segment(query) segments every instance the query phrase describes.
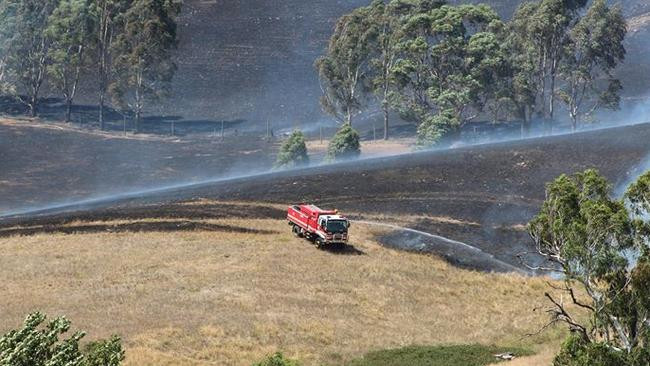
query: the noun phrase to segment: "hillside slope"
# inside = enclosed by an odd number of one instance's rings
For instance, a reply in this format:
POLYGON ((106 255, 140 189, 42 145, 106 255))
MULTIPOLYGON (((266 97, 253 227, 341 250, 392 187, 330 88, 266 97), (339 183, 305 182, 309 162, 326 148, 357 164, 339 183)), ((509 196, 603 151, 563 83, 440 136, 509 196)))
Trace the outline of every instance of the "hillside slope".
MULTIPOLYGON (((324 117, 318 105, 320 91, 313 65, 314 61, 324 50, 337 18, 356 7, 368 4, 370 0, 351 0, 345 1, 315 0, 308 1, 286 0, 271 2, 263 1, 187 0, 184 5, 180 30, 180 47, 178 54, 179 71, 175 80, 173 102, 151 112, 166 114, 180 114, 188 118, 246 118, 255 126, 263 126, 266 119, 271 117, 276 124, 292 125, 313 122, 324 117)), ((621 72, 630 88, 625 90, 628 96, 644 95, 648 90, 645 70, 648 66, 647 51, 650 45, 646 37, 638 37, 633 34, 628 39, 628 65, 622 67, 621 72)), ((640 16, 650 11, 650 3, 643 0, 623 0, 621 4, 627 17, 640 16)), ((494 6, 505 18, 509 18, 521 0, 495 1, 466 1, 456 0, 451 3, 485 2, 494 6)), ((650 27, 644 23, 641 31, 646 32, 650 27)))
MULTIPOLYGON (((537 211, 543 199, 545 183, 564 173, 569 174, 589 168, 597 168, 617 186, 626 182, 640 163, 645 161, 650 153, 650 124, 646 124, 567 135, 374 159, 209 183, 147 194, 137 194, 121 200, 101 200, 88 205, 61 207, 67 212, 39 218, 46 225, 94 216, 100 218, 138 217, 144 212, 155 211, 158 217, 175 217, 174 207, 164 204, 175 201, 208 199, 268 202, 283 204, 307 202, 340 209, 358 219, 394 224, 413 228, 473 245, 505 262, 520 265, 514 255, 532 248, 523 226, 537 211)), ((16 220, 29 222, 35 219, 27 217, 16 220)), ((15 221, 11 220, 2 226, 13 225, 15 221)))

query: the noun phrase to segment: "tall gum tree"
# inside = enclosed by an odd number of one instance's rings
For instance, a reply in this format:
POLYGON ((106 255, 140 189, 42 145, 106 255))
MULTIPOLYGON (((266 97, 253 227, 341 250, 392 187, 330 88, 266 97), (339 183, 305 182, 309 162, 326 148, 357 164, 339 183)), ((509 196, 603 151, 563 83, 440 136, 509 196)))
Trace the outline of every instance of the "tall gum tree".
POLYGON ((146 103, 156 101, 167 95, 176 67, 172 59, 172 52, 177 46, 177 28, 176 19, 181 9, 181 1, 173 0, 135 0, 123 16, 123 30, 115 40, 113 46, 117 56, 115 60, 117 73, 116 78, 111 86, 111 90, 115 103, 133 111, 135 118, 135 131, 139 133, 141 118, 146 103))
POLYGON ((13 17, 13 23, 11 43, 11 51, 8 57, 8 67, 11 68, 16 87, 15 92, 19 100, 28 107, 30 116, 36 116, 39 96, 47 76, 47 68, 50 62, 49 51, 51 44, 51 40, 46 31, 49 17, 59 3, 55 0, 7 0, 6 5, 11 6, 13 10, 6 14, 13 17))
MULTIPOLYGON (((490 7, 483 5, 474 5, 452 6, 444 5, 422 12, 414 12, 404 23, 400 45, 402 53, 394 68, 394 76, 398 83, 402 99, 400 103, 402 115, 419 123, 438 123, 443 122, 452 124, 438 127, 443 133, 426 133, 430 136, 442 136, 446 134, 452 139, 459 134, 462 125, 476 117, 481 108, 481 94, 495 75, 488 70, 498 70, 505 60, 494 30, 503 26, 497 15, 490 7)), ((433 131, 437 128, 427 127, 422 130, 433 131)))
POLYGON ((100 129, 105 129, 105 108, 109 86, 113 79, 114 73, 114 60, 117 56, 113 44, 114 40, 121 34, 123 27, 119 22, 123 15, 131 5, 132 0, 92 0, 92 13, 96 20, 95 33, 93 42, 95 57, 93 61, 96 66, 98 82, 98 97, 99 111, 98 116, 100 129))
POLYGON ((544 294, 551 304, 546 312, 551 316, 548 325, 559 323, 566 325, 572 333, 553 363, 557 366, 588 366, 592 365, 641 366, 650 362, 648 347, 650 340, 650 227, 648 223, 650 188, 650 172, 630 186, 623 199, 612 198, 611 187, 605 178, 592 169, 572 176, 563 175, 547 185, 546 198, 539 213, 529 224, 528 229, 537 247, 537 254, 546 259, 547 263, 533 268, 542 271, 561 273, 563 281, 562 286, 550 285, 563 294, 565 301, 549 293, 544 294))
POLYGON ((318 59, 315 63, 319 78, 322 91, 321 104, 324 112, 332 116, 341 124, 352 124, 353 118, 362 110, 365 94, 362 90, 367 87, 370 62, 370 44, 377 36, 377 30, 371 19, 371 7, 362 7, 340 18, 336 25, 334 33, 330 39, 326 54, 318 59))
POLYGON ((614 109, 619 108, 621 82, 613 76, 613 70, 624 60, 626 52, 624 45, 624 41, 627 31, 626 22, 619 8, 610 8, 604 0, 595 0, 587 12, 569 33, 569 41, 565 49, 565 61, 560 69, 560 75, 564 84, 557 93, 561 101, 565 104, 571 120, 572 130, 576 130, 581 116, 590 114, 599 107, 614 109))
POLYGON ((51 62, 48 68, 51 84, 60 91, 64 98, 66 107, 65 121, 70 123, 72 106, 83 69, 88 63, 87 51, 90 45, 95 24, 95 19, 91 11, 91 4, 89 0, 62 0, 49 18, 47 33, 53 43, 49 50, 51 62))

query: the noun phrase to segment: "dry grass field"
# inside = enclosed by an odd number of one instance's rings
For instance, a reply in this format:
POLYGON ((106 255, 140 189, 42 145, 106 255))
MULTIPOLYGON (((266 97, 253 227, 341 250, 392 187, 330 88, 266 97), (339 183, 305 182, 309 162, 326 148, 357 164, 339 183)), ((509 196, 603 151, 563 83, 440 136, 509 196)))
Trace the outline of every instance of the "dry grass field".
POLYGON ((193 218, 199 225, 191 230, 170 230, 164 217, 96 222, 73 221, 64 224, 68 233, 39 233, 35 226, 23 236, 0 235, 0 294, 0 332, 17 327, 28 312, 39 310, 53 316, 64 314, 93 338, 122 335, 127 351, 126 365, 247 365, 278 349, 308 365, 336 365, 373 350, 413 345, 478 343, 526 347, 539 353, 521 364, 548 364, 564 333, 557 329, 528 339, 522 336, 538 329, 545 320, 543 314, 532 310, 544 304, 545 279, 481 273, 457 269, 434 257, 385 249, 374 241, 375 229, 360 224, 352 226, 353 246, 330 251, 320 250, 292 236, 284 221, 254 218, 193 218), (134 231, 118 230, 126 225, 134 231))

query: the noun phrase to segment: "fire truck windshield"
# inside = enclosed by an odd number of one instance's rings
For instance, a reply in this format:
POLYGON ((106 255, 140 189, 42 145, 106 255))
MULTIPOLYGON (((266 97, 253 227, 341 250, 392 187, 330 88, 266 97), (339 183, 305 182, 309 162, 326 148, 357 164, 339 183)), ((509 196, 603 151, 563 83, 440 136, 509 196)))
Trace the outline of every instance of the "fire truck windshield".
POLYGON ((342 233, 347 232, 347 230, 348 226, 346 221, 340 220, 328 220, 326 230, 327 228, 327 232, 334 233, 342 233))

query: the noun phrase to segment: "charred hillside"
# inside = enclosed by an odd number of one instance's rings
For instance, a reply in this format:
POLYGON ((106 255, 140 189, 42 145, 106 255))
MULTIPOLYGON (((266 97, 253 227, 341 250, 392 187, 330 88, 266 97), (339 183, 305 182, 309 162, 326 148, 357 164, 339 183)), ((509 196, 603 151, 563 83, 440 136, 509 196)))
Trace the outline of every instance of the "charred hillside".
MULTIPOLYGON (((150 112, 170 115, 179 114, 186 118, 245 118, 258 125, 270 117, 279 123, 290 125, 313 122, 323 117, 317 101, 321 93, 313 62, 323 51, 338 17, 356 7, 366 5, 368 0, 331 1, 327 0, 313 0, 309 1, 287 0, 273 2, 263 1, 187 0, 184 5, 179 25, 180 40, 177 61, 179 69, 174 82, 173 95, 169 103, 150 112)), ((621 5, 634 26, 628 38, 628 58, 621 71, 628 96, 639 96, 646 92, 648 40, 648 23, 639 20, 650 10, 650 4, 642 0, 625 0, 621 5)), ((505 19, 510 17, 520 0, 488 1, 505 19)), ((467 2, 457 0, 453 3, 467 2)))
MULTIPOLYGON (((207 200, 286 204, 306 202, 339 209, 355 218, 405 226, 473 245, 505 262, 518 265, 515 254, 531 249, 525 225, 538 210, 544 198, 545 184, 561 174, 571 174, 589 168, 596 168, 618 186, 625 185, 642 162, 648 162, 650 125, 644 124, 568 135, 398 156, 333 165, 190 186, 115 199, 107 199, 40 212, 38 217, 26 217, 0 220, 0 228, 16 225, 53 225, 85 217, 117 219, 137 216, 145 212, 152 217, 168 218, 189 217, 209 217, 221 208, 208 205, 202 208, 201 203, 207 200), (197 202, 190 211, 179 209, 178 202, 197 202)), ((283 218, 282 212, 269 212, 270 218, 283 218)))

